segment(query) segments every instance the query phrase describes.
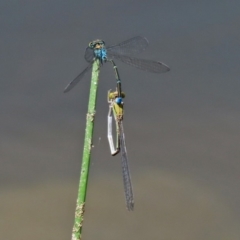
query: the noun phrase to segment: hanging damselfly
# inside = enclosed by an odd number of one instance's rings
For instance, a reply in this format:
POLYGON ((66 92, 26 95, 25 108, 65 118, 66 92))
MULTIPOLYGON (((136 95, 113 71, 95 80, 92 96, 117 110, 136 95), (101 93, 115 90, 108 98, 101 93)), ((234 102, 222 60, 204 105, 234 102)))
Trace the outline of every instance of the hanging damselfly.
POLYGON ((123 99, 126 95, 122 92, 121 83, 117 67, 114 62, 113 59, 119 60, 129 65, 145 71, 156 73, 164 73, 171 69, 163 63, 158 61, 136 58, 132 56, 145 50, 149 43, 145 37, 138 36, 113 46, 105 48, 105 42, 98 39, 90 42, 85 52, 85 59, 89 64, 75 79, 68 84, 64 90, 64 92, 70 91, 84 76, 92 67, 93 63, 96 59, 100 60, 102 64, 108 62, 112 63, 115 73, 117 85, 116 91, 109 91, 108 94, 109 111, 108 116, 108 138, 111 154, 114 156, 120 153, 121 155, 122 170, 124 187, 127 209, 132 211, 134 207, 134 202, 133 193, 128 161, 123 124, 124 107, 123 99), (115 145, 113 139, 112 124, 114 118, 116 129, 116 140, 115 145))
POLYGON ((122 91, 121 82, 118 71, 117 67, 113 60, 108 60, 112 62, 116 77, 117 86, 116 91, 109 90, 108 93, 109 112, 108 113, 108 138, 111 154, 113 156, 114 156, 121 152, 121 160, 123 180, 125 196, 126 204, 128 211, 133 210, 134 206, 134 200, 132 186, 130 173, 128 163, 127 149, 126 149, 124 129, 123 128, 123 124, 124 106, 123 99, 125 95, 122 91), (112 129, 113 129, 113 118, 114 118, 116 130, 116 141, 114 145, 112 129))

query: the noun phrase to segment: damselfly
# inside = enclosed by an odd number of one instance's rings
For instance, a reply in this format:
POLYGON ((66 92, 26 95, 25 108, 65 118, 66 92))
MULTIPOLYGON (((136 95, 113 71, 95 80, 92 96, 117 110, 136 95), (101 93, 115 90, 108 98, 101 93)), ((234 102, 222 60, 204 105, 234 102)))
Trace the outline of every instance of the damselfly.
POLYGON ((93 62, 97 57, 102 63, 112 59, 116 59, 121 61, 127 64, 142 70, 151 72, 156 73, 163 73, 168 71, 171 69, 163 63, 157 61, 151 60, 142 59, 133 57, 134 54, 144 51, 149 44, 148 40, 144 37, 140 36, 136 36, 119 44, 112 46, 106 48, 104 41, 98 39, 93 41, 88 44, 90 45, 86 48, 85 55, 85 59, 89 64, 75 79, 68 84, 64 90, 65 93, 71 90, 84 76, 92 67, 93 62))
POLYGON ((118 71, 116 66, 113 60, 111 60, 115 71, 117 84, 117 88, 115 92, 110 90, 108 92, 109 114, 108 112, 108 138, 110 149, 112 156, 117 155, 121 150, 121 157, 122 169, 124 188, 127 210, 133 210, 134 206, 134 202, 132 186, 128 162, 127 152, 126 148, 124 131, 123 126, 123 119, 124 111, 123 107, 124 105, 122 99, 126 96, 122 91, 121 87, 121 83, 118 71), (112 130, 112 120, 113 122, 112 115, 115 121, 116 131, 116 142, 114 147, 114 144, 112 130))

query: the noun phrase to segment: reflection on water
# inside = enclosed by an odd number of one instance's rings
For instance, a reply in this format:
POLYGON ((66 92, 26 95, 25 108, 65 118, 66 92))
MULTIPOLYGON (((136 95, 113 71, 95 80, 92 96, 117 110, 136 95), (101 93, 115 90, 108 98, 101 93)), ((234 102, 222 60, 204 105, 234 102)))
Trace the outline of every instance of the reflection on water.
MULTIPOLYGON (((224 199, 215 194, 213 190, 206 187, 199 186, 189 178, 164 172, 150 171, 133 177, 136 208, 134 212, 128 212, 125 208, 124 201, 123 188, 120 175, 115 176, 106 174, 100 178, 94 177, 90 179, 83 234, 85 239, 144 239, 148 238, 155 239, 190 240, 194 239, 201 240, 236 240, 240 239, 239 225, 224 199)), ((13 240, 18 239, 40 239, 70 239, 78 184, 77 181, 53 182, 48 181, 40 184, 6 189, 0 193, 1 218, 0 226, 1 230, 1 239, 13 240)))

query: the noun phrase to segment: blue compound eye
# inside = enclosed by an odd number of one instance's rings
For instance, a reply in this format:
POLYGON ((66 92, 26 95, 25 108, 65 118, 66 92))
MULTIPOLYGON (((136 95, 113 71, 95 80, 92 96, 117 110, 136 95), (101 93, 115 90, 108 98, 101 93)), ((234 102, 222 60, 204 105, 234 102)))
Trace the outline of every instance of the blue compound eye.
POLYGON ((117 104, 121 104, 122 102, 122 98, 121 97, 117 97, 115 100, 115 101, 117 104))

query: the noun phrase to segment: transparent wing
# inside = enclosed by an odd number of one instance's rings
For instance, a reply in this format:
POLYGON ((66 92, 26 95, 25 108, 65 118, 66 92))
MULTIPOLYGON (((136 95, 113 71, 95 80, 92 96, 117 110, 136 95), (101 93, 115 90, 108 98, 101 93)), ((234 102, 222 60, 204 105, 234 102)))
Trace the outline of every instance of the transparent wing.
POLYGON ((143 59, 135 58, 124 55, 117 55, 119 56, 115 56, 115 58, 129 65, 145 71, 156 73, 163 73, 169 71, 170 69, 168 66, 161 62, 151 60, 147 60, 143 59))
POLYGON ((122 170, 124 187, 126 202, 127 208, 129 211, 134 209, 134 200, 132 186, 129 168, 128 163, 127 153, 126 148, 125 139, 122 121, 119 123, 120 137, 120 142, 121 154, 122 170))
POLYGON ((91 68, 92 67, 92 63, 90 63, 80 74, 65 87, 64 92, 65 93, 71 90, 84 76, 91 68))
POLYGON ((112 46, 108 47, 107 49, 107 53, 109 58, 113 58, 114 56, 123 55, 130 55, 139 53, 145 50, 149 44, 148 40, 144 37, 140 36, 136 36, 119 44, 112 46))
POLYGON ((85 51, 85 53, 84 57, 86 61, 90 63, 91 62, 94 60, 94 52, 92 48, 88 47, 87 47, 85 51))

